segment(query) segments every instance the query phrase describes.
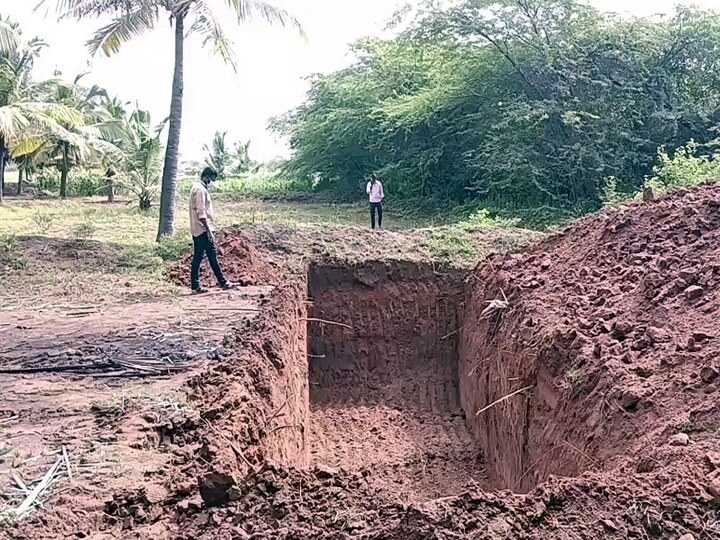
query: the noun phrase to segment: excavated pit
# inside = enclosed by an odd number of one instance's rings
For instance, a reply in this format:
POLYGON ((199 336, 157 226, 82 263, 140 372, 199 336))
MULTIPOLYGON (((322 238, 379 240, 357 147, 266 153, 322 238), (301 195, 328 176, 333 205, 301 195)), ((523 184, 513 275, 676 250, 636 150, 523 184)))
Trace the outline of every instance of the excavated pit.
POLYGON ((310 398, 308 429, 309 460, 311 465, 336 467, 352 471, 366 471, 368 480, 377 487, 396 493, 402 500, 421 501, 456 494, 471 480, 486 484, 485 469, 480 448, 467 428, 460 401, 458 374, 458 312, 463 296, 462 276, 449 270, 438 270, 428 265, 370 262, 354 267, 314 265, 309 269, 308 285, 310 300, 309 317, 346 325, 351 328, 310 320, 308 324, 308 343, 310 398))

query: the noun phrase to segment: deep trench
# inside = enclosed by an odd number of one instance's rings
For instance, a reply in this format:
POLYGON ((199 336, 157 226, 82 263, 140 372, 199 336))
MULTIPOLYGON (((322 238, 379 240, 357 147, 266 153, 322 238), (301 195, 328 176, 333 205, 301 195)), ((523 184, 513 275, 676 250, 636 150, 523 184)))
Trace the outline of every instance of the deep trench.
POLYGON ((350 328, 310 320, 307 328, 310 408, 307 435, 310 465, 322 465, 365 473, 368 480, 379 488, 391 491, 403 500, 420 501, 456 494, 472 480, 488 487, 480 446, 468 429, 460 400, 458 369, 458 335, 459 311, 463 298, 463 276, 451 270, 439 270, 427 264, 369 262, 356 266, 312 265, 308 272, 309 318, 342 323, 350 328))

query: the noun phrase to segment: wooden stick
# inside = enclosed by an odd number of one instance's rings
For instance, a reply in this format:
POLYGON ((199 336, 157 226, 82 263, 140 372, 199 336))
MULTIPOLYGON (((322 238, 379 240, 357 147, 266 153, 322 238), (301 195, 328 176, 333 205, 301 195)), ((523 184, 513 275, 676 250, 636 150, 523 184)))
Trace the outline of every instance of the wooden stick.
POLYGON ((261 312, 262 310, 258 308, 252 308, 230 307, 208 307, 204 308, 196 307, 186 307, 185 310, 188 311, 219 311, 242 312, 261 312))
POLYGON ((271 416, 271 417, 266 420, 265 424, 266 428, 270 423, 273 420, 277 417, 287 404, 289 402, 290 396, 288 396, 282 404, 271 416))
POLYGON ((520 486, 522 481, 528 474, 534 470, 536 466, 540 463, 555 450, 561 446, 559 444, 552 447, 549 451, 544 454, 533 463, 521 476, 517 481, 513 488, 515 490, 520 486))
POLYGON ((26 495, 30 493, 30 491, 24 483, 17 473, 17 472, 13 471, 12 476, 16 484, 24 493, 26 495))
POLYGON ((458 328, 458 329, 442 337, 441 340, 444 340, 457 334, 462 330, 462 328, 458 328))
POLYGON ((477 416, 498 404, 507 400, 511 397, 527 390, 531 389, 535 385, 529 385, 529 386, 522 388, 511 393, 495 401, 477 412, 476 415, 477 416))
POLYGON ((352 327, 346 324, 317 318, 302 318, 301 317, 300 322, 316 322, 343 327, 352 330, 352 327))
POLYGON ((274 428, 269 432, 269 434, 273 434, 277 431, 284 429, 296 429, 302 427, 298 425, 282 425, 274 428))
POLYGON ((66 366, 55 366, 31 368, 16 368, 0 369, 0 374, 22 374, 43 373, 66 372, 76 372, 83 373, 89 371, 111 368, 113 367, 111 363, 106 363, 104 364, 72 365, 66 366))
POLYGON ((472 376, 473 374, 487 359, 486 359, 479 361, 471 370, 468 374, 468 376, 472 376))
POLYGON ((313 358, 320 359, 326 358, 326 355, 317 355, 307 354, 308 359, 309 358, 313 358))
POLYGON ((576 447, 566 440, 565 441, 564 439, 563 444, 565 444, 594 463, 594 464, 598 464, 599 462, 595 459, 593 458, 583 451, 576 447))
POLYGON ((30 509, 37 499, 43 492, 47 488, 61 464, 63 458, 59 458, 37 485, 30 493, 16 510, 15 512, 18 517, 22 516, 30 509))
POLYGON ((72 483, 72 472, 71 465, 67 451, 66 447, 63 444, 62 448, 62 452, 64 460, 68 474, 69 481, 72 483))
POLYGON ((214 432, 227 442, 238 457, 242 459, 254 474, 256 474, 256 470, 250 461, 246 458, 241 450, 228 438, 222 433, 213 426, 209 421, 205 420, 206 425, 214 432))

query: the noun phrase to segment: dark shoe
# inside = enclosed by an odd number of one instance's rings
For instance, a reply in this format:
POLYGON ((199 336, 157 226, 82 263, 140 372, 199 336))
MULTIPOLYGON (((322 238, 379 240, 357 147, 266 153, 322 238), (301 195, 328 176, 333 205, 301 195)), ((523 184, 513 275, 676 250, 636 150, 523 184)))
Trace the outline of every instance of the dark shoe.
POLYGON ((239 287, 239 284, 232 282, 226 282, 225 284, 221 285, 221 289, 224 290, 231 290, 235 289, 239 287))
POLYGON ((206 289, 202 287, 198 287, 200 288, 193 289, 192 292, 193 295, 202 294, 204 294, 208 292, 207 289, 206 289))

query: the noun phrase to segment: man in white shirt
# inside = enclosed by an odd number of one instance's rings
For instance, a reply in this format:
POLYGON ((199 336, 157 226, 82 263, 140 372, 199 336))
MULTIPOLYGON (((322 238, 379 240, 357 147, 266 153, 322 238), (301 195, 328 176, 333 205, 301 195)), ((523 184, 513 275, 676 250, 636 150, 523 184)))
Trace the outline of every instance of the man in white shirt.
POLYGON ((200 284, 200 268, 203 258, 207 254, 208 260, 220 287, 224 289, 229 289, 235 286, 226 280, 218 262, 217 251, 214 234, 215 230, 213 221, 214 213, 210 193, 215 187, 215 182, 218 174, 212 169, 208 167, 202 173, 200 180, 193 183, 190 194, 190 227, 193 238, 194 248, 191 271, 191 282, 192 292, 196 294, 207 292, 200 284))
POLYGON ((379 230, 382 230, 383 210, 383 205, 384 193, 382 184, 374 174, 366 185, 366 193, 368 194, 369 198, 371 213, 371 223, 372 229, 376 229, 376 214, 377 212, 379 230))

